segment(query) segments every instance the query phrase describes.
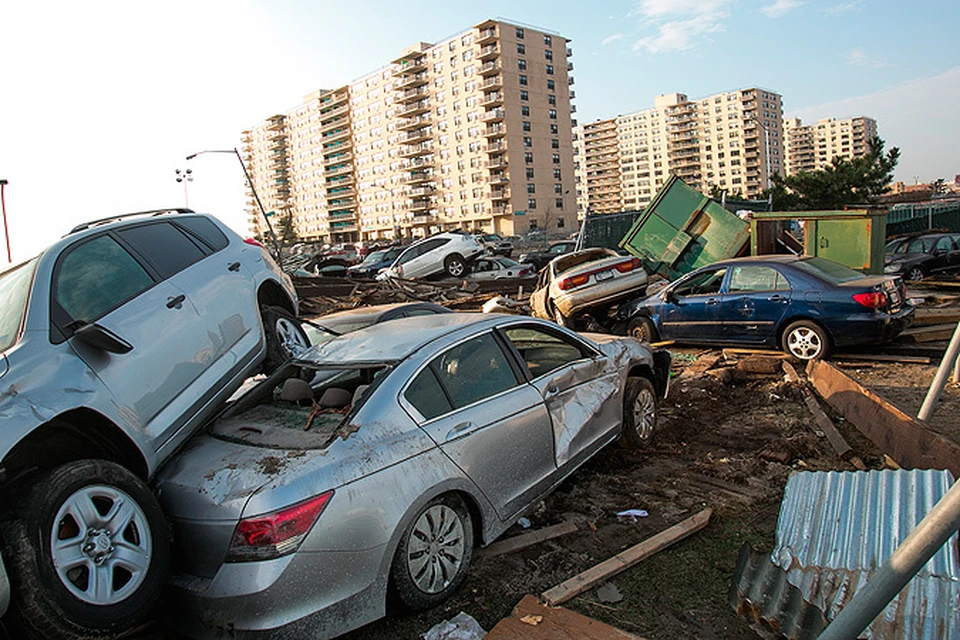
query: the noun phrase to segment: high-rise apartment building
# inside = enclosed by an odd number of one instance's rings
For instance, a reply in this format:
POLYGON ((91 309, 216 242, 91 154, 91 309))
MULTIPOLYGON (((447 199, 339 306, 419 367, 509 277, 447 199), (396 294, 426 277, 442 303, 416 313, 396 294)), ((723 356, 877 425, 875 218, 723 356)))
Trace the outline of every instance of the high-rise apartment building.
MULTIPOLYGON (((481 230, 511 235, 536 227, 554 229, 575 226, 576 209, 572 141, 572 52, 565 37, 541 29, 489 20, 436 44, 418 43, 381 68, 337 89, 316 91, 291 111, 271 118, 243 134, 243 145, 255 185, 267 210, 289 213, 300 237, 338 242, 392 238, 399 235, 423 236, 449 229, 481 230)), ((250 215, 251 228, 260 233, 263 224, 257 215, 250 215)))
POLYGON ((681 92, 657 96, 652 109, 582 125, 576 128, 574 144, 577 150, 578 204, 581 212, 603 213, 639 209, 646 205, 673 172, 691 186, 707 193, 714 187, 749 198, 757 196, 768 187, 770 175, 783 173, 782 98, 778 93, 754 87, 691 100, 681 92))
POLYGON ((874 119, 862 116, 839 120, 832 118, 821 120, 815 124, 803 125, 799 118, 789 118, 784 121, 784 132, 786 155, 786 174, 792 175, 802 171, 812 171, 824 169, 837 157, 851 159, 865 156, 869 151, 869 143, 877 134, 877 124, 874 119))

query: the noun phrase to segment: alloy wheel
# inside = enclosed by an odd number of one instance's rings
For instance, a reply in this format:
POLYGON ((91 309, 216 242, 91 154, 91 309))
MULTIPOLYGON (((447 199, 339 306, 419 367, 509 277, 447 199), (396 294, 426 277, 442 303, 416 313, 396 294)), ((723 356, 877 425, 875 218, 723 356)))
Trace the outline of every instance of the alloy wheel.
POLYGON ((407 563, 410 576, 419 589, 426 593, 433 594, 441 592, 449 586, 457 575, 466 553, 463 523, 455 510, 444 504, 436 504, 423 512, 417 520, 410 536, 407 551, 407 563))

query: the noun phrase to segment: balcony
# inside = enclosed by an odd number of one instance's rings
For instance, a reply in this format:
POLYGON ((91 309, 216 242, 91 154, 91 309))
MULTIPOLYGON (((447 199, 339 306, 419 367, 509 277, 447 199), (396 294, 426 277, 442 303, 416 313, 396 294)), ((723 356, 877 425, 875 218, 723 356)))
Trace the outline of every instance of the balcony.
POLYGON ((494 188, 489 191, 488 195, 493 201, 502 200, 510 200, 510 190, 502 188, 494 188))
POLYGON ((493 122, 503 121, 505 113, 502 109, 493 109, 485 112, 481 117, 481 121, 488 123, 493 122))
POLYGON ((426 73, 416 73, 418 74, 406 75, 397 83, 397 88, 410 88, 422 86, 428 84, 429 80, 426 73))
POLYGON ((491 92, 485 94, 480 103, 481 105, 486 107, 493 106, 499 106, 503 105, 503 94, 500 92, 491 92))
POLYGON ((491 75, 495 73, 499 73, 501 70, 501 65, 496 61, 491 61, 482 65, 479 70, 480 75, 485 76, 491 75))
POLYGON ((325 133, 337 128, 345 128, 350 126, 350 117, 336 117, 322 123, 319 130, 321 133, 325 133))
POLYGON ((408 208, 411 211, 426 211, 430 209, 431 203, 429 199, 425 198, 418 199, 414 199, 409 203, 408 208))
POLYGON ((486 153, 497 153, 503 151, 507 149, 507 141, 504 139, 499 139, 488 142, 486 149, 486 153))
POLYGON ((401 116, 413 116, 429 112, 431 108, 429 105, 429 100, 422 100, 419 102, 405 105, 398 110, 397 114, 401 116))
POLYGON ((332 200, 339 203, 343 203, 349 201, 352 205, 353 201, 352 197, 356 194, 356 190, 351 186, 341 187, 342 186, 331 187, 328 185, 327 193, 326 195, 328 202, 332 200))
POLYGON ((396 128, 401 131, 404 131, 428 125, 431 123, 431 119, 428 114, 424 114, 418 117, 402 119, 397 122, 396 128))
POLYGON ((512 207, 508 205, 501 205, 499 206, 494 206, 488 209, 489 213, 495 216, 512 215, 512 207))
POLYGON ((327 207, 328 213, 333 213, 339 211, 355 211, 356 202, 354 198, 346 197, 348 198, 332 198, 328 196, 327 199, 327 207))
POLYGON ((487 78, 482 82, 481 87, 484 90, 502 87, 502 76, 498 74, 487 78))
POLYGON ((321 143, 326 144, 345 138, 349 138, 351 132, 349 128, 345 127, 324 135, 321 138, 321 143))
POLYGON ((349 113, 349 105, 344 105, 338 107, 332 108, 326 111, 321 111, 320 114, 321 121, 325 121, 331 118, 334 118, 349 113))
POLYGON ((335 92, 329 93, 320 98, 319 102, 326 107, 331 107, 340 104, 347 103, 349 96, 348 91, 339 91, 335 92))
POLYGON ((496 124, 487 127, 483 135, 487 138, 492 138, 501 137, 505 136, 506 132, 506 127, 500 124, 496 124))
POLYGON ((405 104, 417 100, 421 100, 429 97, 429 91, 424 87, 416 87, 418 88, 409 89, 403 92, 397 97, 398 101, 405 104))
POLYGON ((567 67, 567 71, 569 72, 574 70, 574 67, 573 62, 568 62, 567 67))
POLYGON ((401 177, 399 181, 402 184, 406 184, 410 185, 433 181, 433 174, 425 172, 418 171, 416 172, 412 172, 401 177))
POLYGON ((491 169, 500 168, 504 168, 508 166, 506 158, 502 156, 493 156, 486 165, 491 169))
POLYGON ((412 131, 410 131, 400 136, 400 142, 410 144, 423 141, 431 138, 431 131, 429 126, 412 131))
POLYGON ((405 166, 408 167, 422 168, 433 167, 434 163, 432 157, 433 156, 427 156, 423 157, 416 157, 408 161, 405 166))
POLYGON ((427 70, 427 63, 426 56, 416 54, 417 58, 412 55, 405 58, 401 58, 395 61, 395 65, 392 70, 393 76, 402 76, 406 74, 412 74, 427 70))
POLYGON ((331 177, 346 174, 352 172, 354 166, 350 163, 343 163, 341 164, 332 165, 324 169, 324 177, 331 177))
POLYGON ((436 187, 429 185, 417 187, 410 189, 409 195, 413 197, 424 197, 432 195, 436 192, 436 187))
POLYGON ((478 56, 480 60, 485 61, 489 60, 500 55, 500 49, 498 44, 491 44, 481 48, 480 54, 478 56))
POLYGON ((490 27, 485 29, 481 29, 475 42, 480 45, 488 44, 494 42, 497 38, 497 31, 495 27, 490 27))
POLYGON ((406 158, 413 158, 432 153, 433 149, 432 145, 420 144, 408 145, 401 148, 400 156, 406 158))
POLYGON ((491 185, 501 185, 506 184, 510 181, 505 174, 501 173, 497 173, 491 175, 488 179, 488 183, 491 185))
POLYGON ((329 167, 330 165, 344 162, 352 160, 353 156, 352 152, 342 152, 337 154, 325 155, 323 162, 325 166, 329 167))
POLYGON ((328 191, 333 188, 343 187, 347 187, 352 190, 355 180, 354 176, 350 173, 344 174, 342 173, 337 176, 333 176, 332 178, 327 178, 326 187, 328 191))

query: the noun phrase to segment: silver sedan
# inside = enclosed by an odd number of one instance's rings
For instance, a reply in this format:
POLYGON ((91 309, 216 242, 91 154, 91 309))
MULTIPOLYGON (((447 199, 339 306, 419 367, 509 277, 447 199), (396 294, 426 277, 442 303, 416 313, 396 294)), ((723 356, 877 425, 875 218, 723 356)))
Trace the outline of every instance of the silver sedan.
POLYGON ((556 485, 608 443, 618 439, 634 448, 648 446, 654 433, 659 398, 667 393, 670 356, 630 338, 582 336, 543 320, 491 314, 446 314, 393 321, 346 334, 312 348, 228 406, 204 434, 191 439, 183 453, 163 469, 155 486, 174 529, 174 572, 170 600, 179 629, 194 637, 236 636, 334 637, 385 615, 388 588, 410 609, 428 608, 444 600, 463 583, 474 546, 489 544, 556 485))

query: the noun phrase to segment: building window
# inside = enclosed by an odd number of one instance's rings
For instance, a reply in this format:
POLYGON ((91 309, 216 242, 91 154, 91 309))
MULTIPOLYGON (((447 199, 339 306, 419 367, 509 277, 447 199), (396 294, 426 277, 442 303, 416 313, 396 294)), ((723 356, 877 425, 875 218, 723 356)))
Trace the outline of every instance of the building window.
MULTIPOLYGON (((565 223, 563 218, 557 218, 557 228, 563 228, 565 227, 565 223)), ((559 199, 558 202, 559 203, 557 208, 562 208, 562 199, 559 199)))
POLYGON ((554 75, 554 69, 553 65, 549 64, 547 65, 546 66, 546 71, 547 75, 554 75))
POLYGON ((534 177, 534 168, 530 167, 526 168, 526 178, 529 179, 533 179, 534 177))
POLYGON ((553 178, 556 180, 561 180, 561 170, 555 168, 553 171, 553 178))
POLYGON ((529 117, 530 115, 530 110, 529 106, 522 106, 521 109, 521 113, 523 117, 529 117))
POLYGON ((550 119, 556 120, 557 118, 557 113, 556 109, 550 109, 548 113, 550 119))
POLYGON ((558 139, 552 139, 551 142, 551 148, 555 149, 559 149, 560 148, 559 141, 558 139))
POLYGON ((550 35, 544 35, 544 44, 549 47, 552 46, 552 39, 550 35))
POLYGON ((551 94, 549 95, 548 96, 548 104, 556 106, 556 96, 552 94, 551 94))
POLYGON ((528 84, 528 79, 526 75, 520 73, 519 78, 519 84, 523 86, 529 85, 528 84))
POLYGON ((532 138, 524 135, 523 139, 523 143, 524 147, 532 147, 532 138))
POLYGON ((545 59, 549 61, 553 61, 553 55, 551 50, 547 49, 546 51, 545 49, 545 59))
POLYGON ((528 92, 525 90, 521 90, 520 93, 520 98, 522 101, 526 101, 529 99, 528 92))
POLYGON ((552 160, 553 164, 560 164, 560 155, 558 154, 552 154, 552 160))
POLYGON ((525 45, 521 43, 517 43, 517 52, 520 56, 525 54, 525 45))
POLYGON ((556 198, 555 201, 555 208, 558 209, 563 209, 563 198, 556 198))
POLYGON ((525 59, 518 59, 518 70, 523 71, 527 69, 527 64, 525 59))
POLYGON ((525 152, 524 155, 524 159, 525 163, 529 164, 533 163, 533 153, 531 152, 525 152))
POLYGON ((553 135, 558 135, 558 125, 556 124, 551 124, 550 127, 550 133, 553 135))
POLYGON ((517 29, 516 27, 516 38, 519 39, 523 39, 524 37, 524 31, 523 29, 518 27, 517 29))
POLYGON ((554 193, 558 195, 562 195, 563 193, 563 187, 561 183, 556 183, 554 186, 554 193))
POLYGON ((552 79, 548 79, 547 82, 547 89, 553 91, 551 90, 555 90, 555 81, 552 79))
POLYGON ((523 121, 522 123, 522 127, 524 132, 530 132, 532 128, 531 122, 527 121, 523 121))
POLYGON ((528 210, 536 210, 536 199, 534 198, 529 198, 528 200, 528 204, 527 206, 528 210))
POLYGON ((530 194, 534 194, 535 192, 535 184, 531 183, 527 183, 527 193, 530 194))

